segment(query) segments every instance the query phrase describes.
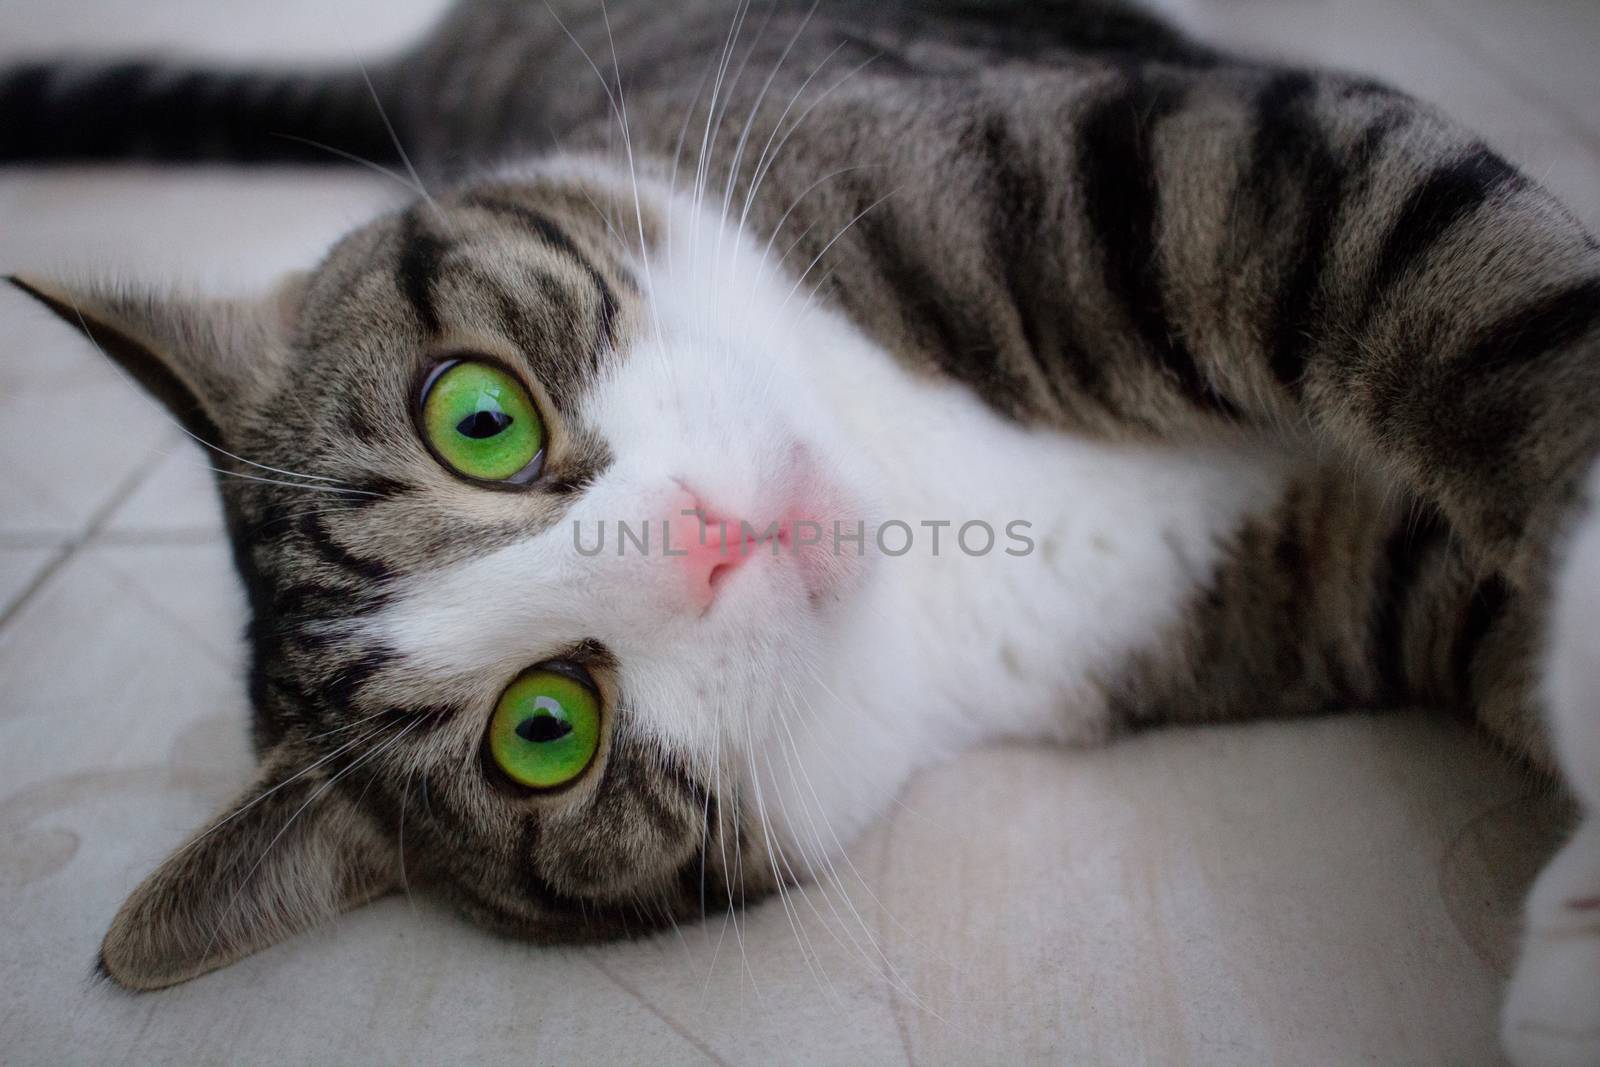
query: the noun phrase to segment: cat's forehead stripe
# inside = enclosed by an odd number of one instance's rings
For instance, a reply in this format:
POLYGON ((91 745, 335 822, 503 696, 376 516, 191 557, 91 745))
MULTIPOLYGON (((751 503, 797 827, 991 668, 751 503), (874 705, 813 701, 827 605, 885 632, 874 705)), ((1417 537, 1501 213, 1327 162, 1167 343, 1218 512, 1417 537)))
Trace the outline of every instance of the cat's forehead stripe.
POLYGON ((616 322, 619 306, 615 290, 595 263, 580 247, 570 234, 553 219, 529 206, 491 195, 480 194, 468 198, 465 202, 470 206, 484 210, 503 220, 512 221, 581 267, 597 291, 600 303, 597 330, 597 343, 602 348, 610 348, 616 345, 616 322))
POLYGON ((425 229, 414 207, 403 216, 400 240, 400 255, 396 270, 396 285, 411 305, 427 332, 436 336, 442 328, 433 293, 434 282, 448 244, 425 229))

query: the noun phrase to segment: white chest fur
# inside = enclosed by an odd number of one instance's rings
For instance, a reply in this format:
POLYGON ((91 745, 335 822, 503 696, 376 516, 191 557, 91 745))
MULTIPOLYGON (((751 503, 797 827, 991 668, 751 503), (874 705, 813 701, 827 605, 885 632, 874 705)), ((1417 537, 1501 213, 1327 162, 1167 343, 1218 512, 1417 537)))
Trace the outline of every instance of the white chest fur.
POLYGON ((702 233, 697 242, 681 241, 677 248, 719 246, 715 265, 679 263, 662 272, 662 295, 677 309, 715 304, 716 346, 762 331, 751 355, 772 363, 763 397, 775 396, 776 420, 801 427, 867 505, 869 579, 835 624, 815 678, 781 682, 809 692, 807 713, 763 735, 775 750, 753 765, 774 767, 766 786, 777 823, 784 808, 822 806, 841 838, 871 817, 909 771, 990 737, 1032 737, 1082 743, 1104 734, 1105 700, 1101 684, 1132 651, 1155 642, 1213 572, 1225 538, 1248 515, 1278 500, 1292 464, 1262 447, 1177 448, 1111 444, 1020 426, 994 413, 964 386, 913 375, 841 316, 801 299, 809 287, 751 266, 763 258, 736 238, 702 233), (856 799, 849 804, 823 799, 830 787, 856 799))
MULTIPOLYGON (((1118 445, 1018 426, 993 413, 965 387, 910 377, 888 354, 860 339, 827 347, 816 379, 851 440, 863 443, 861 462, 884 521, 899 520, 916 532, 912 549, 900 556, 876 558, 862 604, 838 644, 836 694, 855 693, 853 712, 879 728, 865 730, 851 758, 863 780, 898 776, 986 739, 1012 736, 1087 743, 1104 735, 1106 703, 1102 685, 1133 650, 1153 644, 1213 572, 1227 535, 1248 515, 1270 507, 1282 494, 1290 462, 1261 448, 1187 449, 1118 445), (956 540, 960 526, 980 520, 999 535, 991 552, 970 555, 956 540), (943 520, 937 552, 925 522, 943 520), (1024 533, 1031 546, 1006 537, 1008 528, 1024 533)), ((813 760, 837 764, 842 755, 821 734, 813 760)), ((886 539, 895 550, 906 540, 898 528, 886 539)), ((980 550, 986 538, 974 527, 970 546, 980 550)))

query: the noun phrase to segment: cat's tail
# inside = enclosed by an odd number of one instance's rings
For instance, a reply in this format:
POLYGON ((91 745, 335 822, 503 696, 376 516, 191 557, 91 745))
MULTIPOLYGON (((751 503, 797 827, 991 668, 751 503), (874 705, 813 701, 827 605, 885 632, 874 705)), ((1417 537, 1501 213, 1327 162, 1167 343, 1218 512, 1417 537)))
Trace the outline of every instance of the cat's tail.
POLYGON ((385 165, 398 157, 397 143, 404 143, 406 117, 394 90, 395 67, 261 70, 232 71, 153 59, 111 62, 84 60, 29 62, 0 69, 0 163, 138 160, 345 163, 356 157, 385 165))

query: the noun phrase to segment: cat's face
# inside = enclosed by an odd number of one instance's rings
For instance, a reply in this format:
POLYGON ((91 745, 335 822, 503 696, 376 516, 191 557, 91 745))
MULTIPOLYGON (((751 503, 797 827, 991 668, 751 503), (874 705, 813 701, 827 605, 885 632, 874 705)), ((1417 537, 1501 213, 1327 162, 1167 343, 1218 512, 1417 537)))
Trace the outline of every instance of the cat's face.
MULTIPOLYGON (((806 342, 737 292, 717 292, 709 271, 671 271, 664 250, 651 271, 612 230, 636 219, 608 190, 572 178, 483 187, 381 220, 345 240, 314 275, 292 281, 263 306, 197 307, 32 288, 170 401, 196 433, 238 457, 215 456, 239 565, 249 591, 259 780, 133 895, 105 942, 105 969, 130 987, 169 985, 229 961, 404 881, 438 886, 484 924, 545 940, 575 940, 635 931, 761 893, 801 872, 820 841, 815 787, 794 764, 830 730, 829 658, 851 637, 871 559, 803 542, 838 520, 848 535, 869 508, 825 407, 800 381, 806 342), (531 676, 522 703, 502 697, 531 676)), ((670 233, 646 214, 645 242, 704 241, 698 261, 738 255, 702 233, 670 233)))

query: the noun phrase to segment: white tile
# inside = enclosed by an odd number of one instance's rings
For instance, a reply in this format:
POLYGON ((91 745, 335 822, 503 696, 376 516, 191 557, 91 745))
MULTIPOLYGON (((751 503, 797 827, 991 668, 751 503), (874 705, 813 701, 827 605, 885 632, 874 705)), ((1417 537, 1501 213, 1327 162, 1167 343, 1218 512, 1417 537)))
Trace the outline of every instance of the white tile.
POLYGON ((115 583, 145 607, 185 634, 196 648, 203 649, 220 665, 242 678, 246 666, 242 638, 248 608, 232 562, 231 545, 219 534, 206 541, 169 544, 94 544, 83 550, 108 584, 115 583))
POLYGON ((785 1063, 803 1055, 806 1062, 891 1064, 904 1059, 882 952, 887 922, 874 901, 874 859, 878 851, 877 837, 870 835, 851 849, 851 861, 840 860, 841 880, 825 889, 816 884, 791 892, 787 902, 769 899, 737 917, 738 928, 720 918, 639 943, 606 946, 582 951, 605 974, 618 977, 658 1009, 676 1019, 728 1063, 785 1063), (862 866, 864 878, 851 871, 851 864, 862 866))
POLYGON ((119 540, 167 534, 208 534, 218 537, 223 536, 220 499, 205 450, 187 437, 174 440, 166 453, 155 462, 148 477, 113 513, 105 527, 107 537, 119 540))
POLYGON ((1567 139, 1559 139, 1551 142, 1525 144, 1525 153, 1517 158, 1528 174, 1545 186, 1573 211, 1592 233, 1600 233, 1600 152, 1593 151, 1584 143, 1567 139))
POLYGON ((1589 0, 1542 0, 1536 3, 1506 3, 1502 0, 1418 0, 1419 5, 1446 35, 1520 93, 1529 103, 1559 114, 1570 127, 1572 135, 1600 141, 1600 119, 1592 104, 1600 95, 1600 66, 1595 63, 1596 46, 1600 44, 1600 6, 1589 0))
MULTIPOLYGON (((42 570, 66 550, 59 547, 0 547, 0 616, 4 616, 18 599, 34 582, 42 570)), ((0 687, 4 684, 0 678, 0 687)))
POLYGON ((1108 1063, 1468 1063, 1494 1056, 1498 1004, 1522 893, 1559 840, 1564 812, 1488 746, 1452 723, 1404 713, 1146 735, 1098 753, 999 749, 920 776, 891 820, 880 899, 899 924, 891 952, 926 1010, 904 1005, 900 1016, 918 1061, 1108 1063))
POLYGON ((0 722, 0 795, 51 777, 105 767, 161 762, 184 727, 198 718, 225 713, 239 723, 242 738, 245 696, 241 671, 194 635, 192 621, 202 617, 193 605, 146 596, 88 549, 72 557, 20 608, 0 634, 0 677, 4 682, 0 722))
POLYGON ((285 271, 312 267, 334 241, 407 195, 405 190, 357 168, 181 168, 119 167, 0 171, 0 265, 9 271, 69 279, 111 280, 163 290, 249 295, 263 290, 285 271))
POLYGON ((74 333, 8 288, 0 297, 0 534, 71 537, 82 533, 92 518, 128 489, 158 456, 159 443, 173 431, 160 412, 74 333))

